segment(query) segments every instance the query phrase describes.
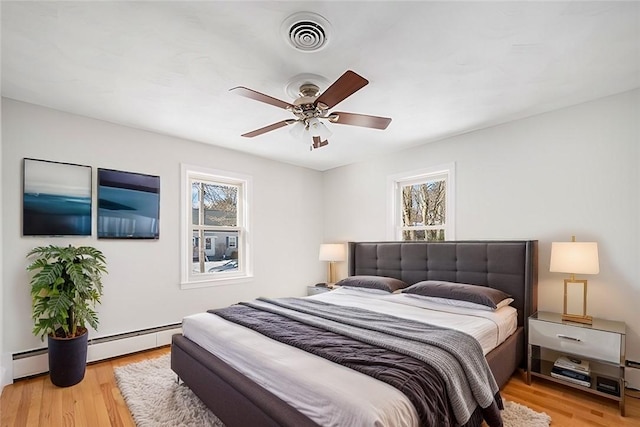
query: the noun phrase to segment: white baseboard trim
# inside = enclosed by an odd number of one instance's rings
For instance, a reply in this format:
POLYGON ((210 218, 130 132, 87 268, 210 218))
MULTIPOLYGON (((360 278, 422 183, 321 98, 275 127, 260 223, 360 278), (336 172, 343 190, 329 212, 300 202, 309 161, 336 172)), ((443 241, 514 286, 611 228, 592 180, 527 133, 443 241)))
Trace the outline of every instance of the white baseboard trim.
MULTIPOLYGON (((171 336, 182 332, 180 323, 159 327, 93 339, 89 340, 87 363, 98 361, 168 345, 171 343, 171 336)), ((13 379, 15 380, 41 374, 48 372, 48 359, 47 348, 13 354, 13 379)))

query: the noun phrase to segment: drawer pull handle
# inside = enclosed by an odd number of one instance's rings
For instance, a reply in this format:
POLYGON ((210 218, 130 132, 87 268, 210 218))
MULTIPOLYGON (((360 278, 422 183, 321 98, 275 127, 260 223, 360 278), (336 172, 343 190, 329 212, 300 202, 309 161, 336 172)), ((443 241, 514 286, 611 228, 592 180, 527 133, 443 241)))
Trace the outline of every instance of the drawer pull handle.
POLYGON ((557 337, 562 339, 566 339, 568 340, 580 342, 581 340, 578 338, 573 337, 562 334, 557 334, 557 337))

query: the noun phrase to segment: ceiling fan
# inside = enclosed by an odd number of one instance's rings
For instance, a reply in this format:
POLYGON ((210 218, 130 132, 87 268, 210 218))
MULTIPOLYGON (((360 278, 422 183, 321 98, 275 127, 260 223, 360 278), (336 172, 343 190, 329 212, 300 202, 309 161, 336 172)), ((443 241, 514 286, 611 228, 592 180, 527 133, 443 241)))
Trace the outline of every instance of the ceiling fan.
POLYGON ((368 80, 349 69, 322 93, 317 85, 313 83, 302 83, 299 89, 299 97, 291 103, 280 100, 245 87, 236 87, 229 90, 234 93, 290 111, 296 118, 284 120, 241 135, 245 137, 251 138, 288 125, 292 125, 291 134, 301 137, 310 135, 312 137, 311 150, 328 145, 328 137, 331 133, 321 120, 327 120, 332 123, 365 127, 383 130, 387 128, 391 121, 390 118, 344 112, 329 112, 330 109, 368 84, 368 80))

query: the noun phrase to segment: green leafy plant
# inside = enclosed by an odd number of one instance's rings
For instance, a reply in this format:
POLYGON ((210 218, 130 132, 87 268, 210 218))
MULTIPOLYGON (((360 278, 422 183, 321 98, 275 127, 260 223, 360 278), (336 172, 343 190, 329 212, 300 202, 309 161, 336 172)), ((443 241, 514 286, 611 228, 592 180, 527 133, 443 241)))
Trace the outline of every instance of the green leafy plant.
POLYGON ((46 335, 63 338, 70 338, 82 335, 86 330, 87 324, 97 330, 98 318, 94 308, 100 301, 102 294, 102 274, 107 273, 105 257, 102 252, 95 248, 86 246, 77 247, 49 245, 33 248, 26 257, 36 256, 33 262, 27 267, 27 271, 36 272, 31 279, 32 317, 34 321, 33 333, 43 340, 46 335))

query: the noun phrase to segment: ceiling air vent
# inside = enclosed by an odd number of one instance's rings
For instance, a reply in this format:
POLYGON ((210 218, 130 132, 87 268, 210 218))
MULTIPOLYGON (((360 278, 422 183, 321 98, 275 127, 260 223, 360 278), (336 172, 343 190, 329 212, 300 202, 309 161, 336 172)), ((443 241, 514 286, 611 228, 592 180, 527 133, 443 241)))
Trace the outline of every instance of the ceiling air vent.
POLYGON ((329 35, 331 27, 328 21, 320 15, 309 12, 300 12, 290 16, 282 23, 281 30, 283 35, 288 44, 298 51, 307 52, 314 52, 322 49, 329 43, 329 35))

